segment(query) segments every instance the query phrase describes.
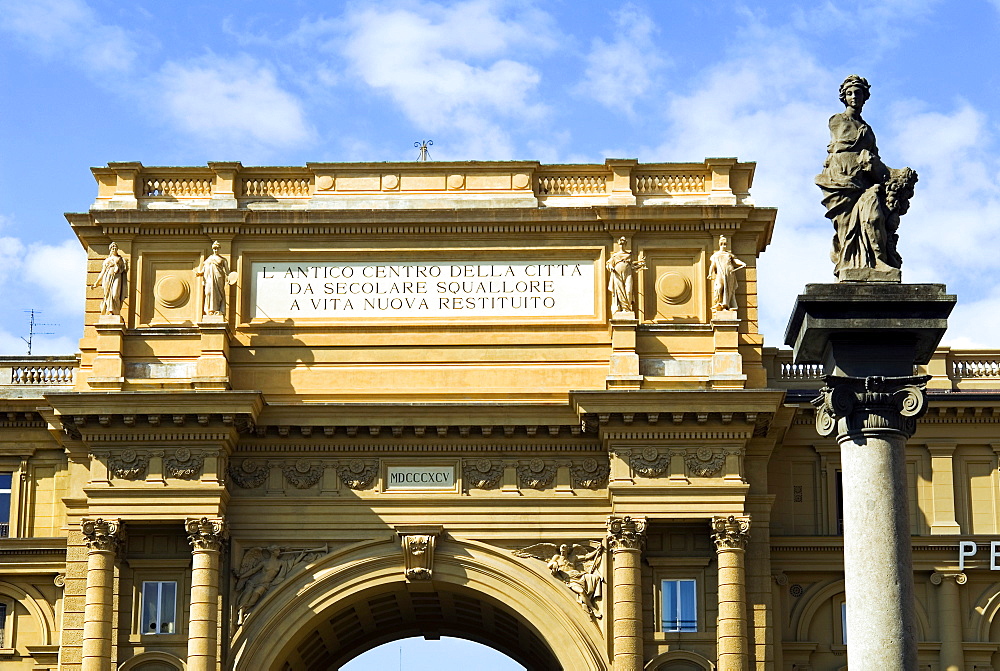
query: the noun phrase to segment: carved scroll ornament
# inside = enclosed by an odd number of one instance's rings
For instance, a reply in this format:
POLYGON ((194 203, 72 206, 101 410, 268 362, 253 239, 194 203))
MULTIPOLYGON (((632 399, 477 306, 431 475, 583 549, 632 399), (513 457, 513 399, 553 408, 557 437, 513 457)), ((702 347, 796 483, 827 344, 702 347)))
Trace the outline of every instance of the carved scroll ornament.
POLYGON ((140 455, 134 449, 125 449, 118 457, 112 457, 109 461, 109 470, 113 476, 119 478, 127 480, 135 480, 144 478, 148 467, 149 457, 144 454, 140 455))
POLYGON ((645 518, 641 518, 609 516, 606 524, 608 532, 606 538, 607 547, 611 550, 642 550, 645 544, 646 536, 647 522, 645 518))
POLYGON ((124 531, 121 526, 120 520, 99 518, 94 520, 85 519, 81 523, 81 529, 89 551, 108 552, 115 553, 119 551, 124 539, 124 531))
POLYGON ((463 484, 468 489, 476 488, 483 489, 494 489, 498 487, 502 478, 504 468, 502 462, 496 461, 486 458, 482 458, 470 463, 466 462, 463 468, 463 484))
POLYGON ((826 384, 820 391, 820 396, 812 400, 816 413, 816 430, 822 436, 837 435, 839 439, 860 431, 885 431, 902 433, 908 437, 915 432, 917 419, 927 411, 927 404, 925 386, 930 376, 887 377, 875 376, 859 378, 828 375, 824 379, 826 384))
POLYGON ((229 476, 236 485, 244 489, 254 489, 261 486, 266 480, 268 473, 268 468, 263 464, 253 459, 244 459, 238 466, 234 465, 229 468, 229 476))
POLYGON ((367 489, 373 486, 378 470, 378 462, 368 461, 360 459, 354 459, 349 462, 341 465, 337 467, 338 474, 342 482, 349 488, 355 490, 362 490, 367 489))
POLYGON ((573 487, 583 489, 598 489, 607 486, 610 472, 610 467, 608 463, 602 463, 593 457, 589 457, 584 459, 581 463, 572 465, 570 469, 573 487))
POLYGON ((187 448, 178 448, 172 456, 168 457, 164 460, 164 464, 167 474, 171 477, 182 479, 195 479, 201 474, 204 463, 204 456, 200 454, 193 454, 191 450, 187 448))
POLYGON ((750 518, 745 516, 735 516, 731 515, 726 517, 717 517, 713 519, 712 526, 714 532, 712 536, 718 552, 745 550, 750 537, 749 531, 750 527, 750 518))
POLYGON ((224 522, 220 519, 203 517, 199 519, 191 519, 187 521, 186 526, 189 541, 194 551, 220 551, 225 541, 225 529, 224 522))
POLYGON ((285 478, 290 484, 299 489, 307 489, 317 484, 322 477, 325 469, 323 465, 312 463, 301 459, 292 464, 286 465, 282 469, 285 478))
POLYGON ((536 458, 531 460, 526 464, 517 465, 517 471, 520 483, 523 487, 535 489, 542 489, 551 484, 555 477, 556 473, 556 468, 552 465, 547 465, 542 459, 536 458))

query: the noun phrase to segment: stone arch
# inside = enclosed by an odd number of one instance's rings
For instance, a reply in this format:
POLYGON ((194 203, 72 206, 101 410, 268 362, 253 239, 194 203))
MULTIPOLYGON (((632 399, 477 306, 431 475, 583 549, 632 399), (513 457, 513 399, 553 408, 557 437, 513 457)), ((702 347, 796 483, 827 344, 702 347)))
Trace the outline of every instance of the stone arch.
POLYGON ((5 595, 19 602, 32 616, 36 620, 43 639, 40 645, 51 645, 52 632, 55 628, 55 614, 51 606, 40 593, 30 588, 30 592, 21 587, 11 583, 0 581, 0 595, 5 595))
POLYGON ((716 667, 714 663, 701 655, 687 651, 673 651, 662 653, 651 659, 643 668, 647 671, 714 671, 716 667))
MULTIPOLYGON (((811 589, 803 597, 803 601, 792 612, 792 621, 796 641, 804 641, 809 640, 809 630, 818 611, 823 606, 831 599, 839 594, 845 593, 845 582, 842 578, 811 589)), ((915 620, 917 627, 917 639, 921 641, 928 640, 928 633, 930 629, 929 621, 924 606, 915 598, 915 620)))
POLYGON ((178 657, 164 652, 152 651, 139 654, 125 661, 118 667, 120 671, 166 671, 167 669, 173 671, 186 669, 186 663, 178 657))
POLYGON ((322 645, 332 630, 337 632, 335 649, 319 654, 323 661, 315 663, 318 669, 343 663, 369 649, 392 640, 421 633, 410 629, 414 617, 402 623, 391 618, 403 610, 395 606, 405 601, 406 608, 435 596, 448 595, 454 617, 434 633, 478 641, 518 660, 522 644, 535 668, 603 670, 609 668, 600 624, 590 619, 564 584, 553 579, 542 562, 516 559, 510 551, 475 541, 442 539, 435 552, 433 581, 405 583, 402 552, 395 541, 368 541, 341 548, 301 573, 295 574, 265 596, 235 633, 232 649, 234 671, 281 671, 288 657, 301 654, 301 646, 322 645), (384 617, 385 634, 376 628, 361 635, 347 627, 362 609, 366 617, 384 617), (490 619, 493 631, 484 626, 477 630, 471 623, 479 621, 460 617, 480 607, 483 620, 490 619), (504 642, 503 631, 518 638, 504 642), (398 595, 398 603, 393 605, 391 595, 398 595))
POLYGON ((992 642, 991 630, 995 622, 1000 622, 1000 582, 992 584, 983 591, 975 604, 970 617, 969 630, 976 632, 976 641, 983 642, 992 642))

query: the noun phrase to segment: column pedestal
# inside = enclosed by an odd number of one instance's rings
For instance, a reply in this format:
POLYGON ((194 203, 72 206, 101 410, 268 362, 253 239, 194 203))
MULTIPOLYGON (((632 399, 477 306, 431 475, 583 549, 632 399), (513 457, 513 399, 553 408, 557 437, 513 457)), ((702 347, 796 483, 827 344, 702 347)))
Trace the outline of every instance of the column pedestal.
POLYGON ((82 652, 82 671, 110 671, 112 651, 112 627, 114 604, 114 567, 116 555, 122 538, 119 521, 98 519, 82 521, 82 530, 88 546, 88 559, 82 652))
POLYGON ((729 671, 749 671, 749 661, 748 622, 747 617, 745 555, 749 534, 750 521, 748 517, 729 516, 713 518, 713 539, 716 545, 718 560, 718 606, 717 639, 718 669, 729 671))
POLYGON ((186 526, 192 549, 192 567, 190 613, 189 619, 187 667, 188 671, 215 671, 218 667, 218 611, 220 554, 224 539, 224 528, 222 520, 202 518, 189 520, 186 526))
POLYGON ((643 671, 643 626, 641 597, 642 589, 640 559, 645 540, 646 520, 611 516, 607 523, 608 530, 607 543, 612 562, 612 629, 613 671, 643 671))

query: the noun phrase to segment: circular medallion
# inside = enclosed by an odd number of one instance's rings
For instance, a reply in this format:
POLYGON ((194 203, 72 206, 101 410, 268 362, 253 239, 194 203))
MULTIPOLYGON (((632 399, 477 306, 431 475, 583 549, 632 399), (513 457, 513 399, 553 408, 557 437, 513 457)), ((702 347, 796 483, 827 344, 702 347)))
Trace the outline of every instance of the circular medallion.
POLYGON ((185 462, 189 461, 191 457, 191 453, 190 449, 186 448, 178 448, 175 453, 175 456, 178 461, 185 462))
POLYGON ((245 459, 240 466, 241 470, 246 473, 254 473, 259 469, 258 465, 256 461, 252 459, 245 459))
POLYGON ((460 174, 451 174, 447 179, 447 185, 449 189, 460 189, 464 187, 465 183, 465 176, 460 174))
POLYGON ((544 468, 544 461, 538 458, 536 458, 529 461, 529 469, 534 473, 540 473, 544 468))
POLYGON ((299 459, 295 464, 295 468, 297 472, 304 474, 310 471, 310 465, 307 461, 299 459))
POLYGON ((322 175, 317 177, 316 184, 317 190, 329 190, 333 188, 334 184, 334 178, 329 175, 322 175))
POLYGON ((394 174, 388 174, 382 176, 382 188, 387 190, 396 189, 399 185, 399 177, 394 174))
POLYGON ((491 460, 485 458, 481 458, 476 463, 476 467, 479 472, 484 473, 488 472, 492 468, 492 464, 491 460))
POLYGON ((712 459, 713 454, 711 449, 706 447, 702 447, 697 450, 697 456, 699 460, 704 461, 708 461, 712 459))
POLYGON ((350 461, 349 466, 350 471, 355 474, 359 474, 363 471, 365 467, 364 462, 360 459, 355 459, 350 461))
POLYGON ((596 471, 598 467, 598 463, 596 459, 592 458, 587 458, 583 460, 582 465, 583 470, 588 473, 592 473, 596 471))
POLYGON ((658 456, 658 451, 653 447, 645 447, 642 451, 642 457, 647 461, 654 461, 658 456))
POLYGON ((657 294, 661 300, 671 305, 683 303, 689 299, 691 294, 691 281, 684 275, 675 271, 668 271, 659 276, 656 282, 657 294))
POLYGON ((512 187, 515 189, 526 189, 529 185, 530 180, 527 174, 520 173, 513 175, 512 180, 512 187))
POLYGON ((123 462, 127 463, 131 463, 136 461, 137 457, 135 450, 131 449, 127 449, 122 452, 121 458, 123 462))
POLYGON ((175 308, 183 306, 188 300, 190 293, 190 287, 187 281, 174 275, 165 275, 158 280, 154 288, 154 293, 159 303, 164 306, 170 308, 175 308))

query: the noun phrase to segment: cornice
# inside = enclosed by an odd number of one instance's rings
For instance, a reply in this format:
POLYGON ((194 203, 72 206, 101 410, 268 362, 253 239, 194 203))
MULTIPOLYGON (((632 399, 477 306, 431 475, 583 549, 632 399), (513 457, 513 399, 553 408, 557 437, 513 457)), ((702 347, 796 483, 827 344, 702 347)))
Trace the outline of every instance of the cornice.
POLYGON ((30 538, 0 538, 0 555, 54 555, 65 556, 67 541, 66 537, 34 537, 30 538))

